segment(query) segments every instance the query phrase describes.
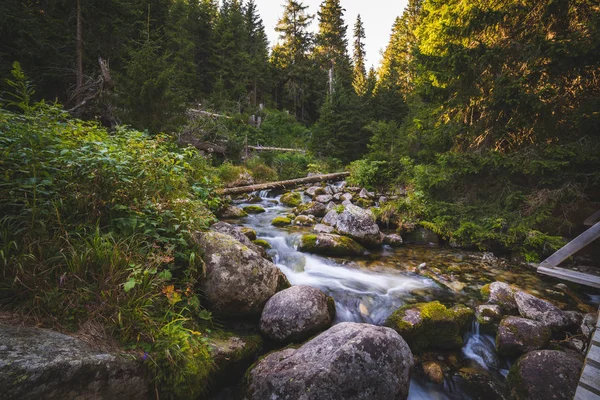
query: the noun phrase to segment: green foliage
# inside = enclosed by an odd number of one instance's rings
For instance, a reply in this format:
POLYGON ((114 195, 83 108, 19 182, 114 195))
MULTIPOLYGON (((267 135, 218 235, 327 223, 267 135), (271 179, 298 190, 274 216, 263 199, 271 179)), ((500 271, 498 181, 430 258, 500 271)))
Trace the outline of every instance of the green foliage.
POLYGON ((255 183, 262 183, 274 181, 277 181, 278 177, 277 172, 272 168, 266 165, 260 157, 253 157, 246 161, 246 166, 250 171, 254 179, 255 183))
MULTIPOLYGON (((191 238, 193 232, 207 228, 214 218, 208 208, 217 208, 220 202, 214 193, 213 170, 194 148, 179 148, 170 138, 161 135, 151 138, 140 132, 121 127, 113 135, 94 123, 73 119, 59 107, 41 103, 31 104, 24 99, 21 107, 27 113, 19 114, 0 108, 0 236, 2 240, 0 259, 4 272, 0 281, 0 297, 5 306, 30 312, 39 317, 75 329, 89 319, 101 323, 124 343, 147 352, 154 363, 162 391, 185 390, 198 394, 204 387, 205 371, 211 367, 205 343, 194 338, 209 327, 210 315, 202 307, 193 289, 203 267, 196 246, 191 238)), ((29 84, 23 75, 20 87, 27 88, 29 84)))
POLYGON ((228 186, 235 186, 239 183, 241 179, 245 179, 245 177, 250 177, 249 172, 242 166, 238 166, 234 165, 229 162, 221 164, 217 169, 217 171, 220 182, 228 186))
POLYGON ((351 163, 348 168, 350 175, 347 180, 350 185, 352 185, 366 188, 370 190, 375 190, 384 186, 388 183, 388 178, 384 172, 385 171, 386 161, 378 161, 358 160, 351 163))

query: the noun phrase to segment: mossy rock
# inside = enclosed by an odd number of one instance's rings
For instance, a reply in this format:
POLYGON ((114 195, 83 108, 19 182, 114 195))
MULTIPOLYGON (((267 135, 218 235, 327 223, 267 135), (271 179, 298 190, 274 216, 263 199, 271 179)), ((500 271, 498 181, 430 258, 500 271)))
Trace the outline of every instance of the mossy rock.
POLYGON ((284 217, 276 217, 271 221, 271 225, 279 227, 291 225, 292 221, 290 218, 284 217))
POLYGON ((301 193, 297 192, 289 192, 282 195, 279 201, 286 206, 291 207, 296 207, 302 204, 302 198, 301 193))
POLYGON ((480 293, 482 298, 484 301, 488 301, 490 296, 490 284, 486 284, 480 289, 480 293))
POLYGON ((395 329, 406 341, 414 353, 420 353, 428 348, 447 349, 460 349, 463 345, 463 335, 474 313, 470 308, 460 305, 449 309, 439 302, 430 302, 404 306, 395 311, 385 322, 385 326, 395 329))
POLYGON ((267 241, 263 239, 256 239, 258 240, 254 240, 253 243, 267 250, 271 249, 272 248, 271 244, 267 241))
POLYGON ((299 215, 294 219, 293 224, 299 226, 312 226, 316 224, 314 217, 305 215, 299 215))
POLYGON ((239 227, 240 231, 250 240, 256 240, 257 236, 257 234, 255 230, 251 228, 247 227, 239 227))
POLYGON ((322 233, 324 234, 307 234, 302 236, 298 249, 299 251, 335 257, 356 256, 364 255, 366 252, 365 248, 350 238, 338 235, 322 233))
POLYGON ((243 209, 246 213, 251 214, 258 214, 266 212, 266 211, 263 207, 255 205, 253 205, 249 206, 243 207, 243 209))
POLYGON ((217 216, 220 218, 225 219, 231 219, 240 218, 248 216, 248 215, 249 214, 239 207, 231 205, 230 205, 221 209, 217 212, 217 216))

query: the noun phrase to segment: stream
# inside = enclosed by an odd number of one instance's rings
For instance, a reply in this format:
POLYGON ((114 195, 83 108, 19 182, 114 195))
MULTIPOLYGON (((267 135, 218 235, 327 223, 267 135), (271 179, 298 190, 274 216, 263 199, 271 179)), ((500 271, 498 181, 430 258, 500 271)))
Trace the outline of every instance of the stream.
MULTIPOLYGON (((260 194, 261 202, 252 204, 262 206, 267 212, 242 218, 235 223, 255 229, 259 238, 268 241, 272 247, 269 253, 279 268, 285 273, 292 285, 302 284, 318 288, 335 299, 337 313, 335 323, 350 321, 381 325, 396 308, 406 304, 438 300, 447 305, 462 303, 473 308, 480 303, 479 290, 483 285, 498 280, 515 284, 535 295, 553 300, 559 304, 568 304, 571 309, 577 309, 574 300, 555 287, 557 281, 542 281, 529 267, 516 268, 490 254, 439 247, 408 245, 398 248, 384 247, 380 250, 371 252, 364 258, 332 258, 297 252, 296 247, 302 234, 310 232, 310 228, 293 226, 281 228, 270 225, 273 218, 288 214, 291 210, 278 202, 278 197, 264 190, 260 194)), ((440 362, 451 360, 455 371, 466 369, 471 373, 482 374, 503 388, 508 370, 513 360, 497 357, 495 350, 495 337, 489 333, 481 332, 475 321, 465 336, 465 344, 460 353, 439 352, 431 355, 440 362)), ((457 381, 447 373, 444 385, 433 384, 415 370, 411 383, 409 399, 460 399, 477 398, 468 395, 457 381)), ((577 293, 585 303, 598 303, 598 297, 581 293, 577 293)), ((250 203, 237 203, 242 207, 250 203)))

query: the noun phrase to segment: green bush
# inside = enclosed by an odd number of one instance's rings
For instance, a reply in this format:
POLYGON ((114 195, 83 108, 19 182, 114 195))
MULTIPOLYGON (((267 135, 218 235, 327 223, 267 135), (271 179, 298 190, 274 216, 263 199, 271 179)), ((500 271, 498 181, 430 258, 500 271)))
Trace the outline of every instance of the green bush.
POLYGON ((350 175, 347 180, 349 184, 366 188, 370 190, 375 190, 384 186, 388 183, 387 174, 385 168, 387 163, 384 161, 371 161, 362 159, 352 162, 349 166, 350 175))
MULTIPOLYGON (((215 219, 208 208, 217 208, 220 199, 214 195, 213 170, 194 148, 180 148, 167 136, 150 137, 143 133, 122 127, 112 134, 93 123, 73 119, 58 106, 29 103, 22 90, 12 96, 21 100, 8 104, 19 108, 22 113, 0 109, 0 259, 3 271, 0 281, 0 302, 9 309, 19 310, 67 328, 75 329, 88 320, 101 323, 124 344, 147 352, 163 392, 174 393, 181 390, 199 394, 205 386, 204 373, 166 375, 166 371, 203 371, 211 368, 209 358, 200 355, 208 350, 196 337, 210 328, 210 313, 203 309, 194 290, 202 266, 197 247, 191 237, 193 232, 207 228, 215 219)), ((15 74, 15 79, 26 87, 25 77, 15 74)))
POLYGON ((256 183, 262 183, 274 181, 278 180, 277 172, 272 168, 266 165, 263 160, 259 157, 252 157, 246 162, 246 166, 250 171, 256 183))

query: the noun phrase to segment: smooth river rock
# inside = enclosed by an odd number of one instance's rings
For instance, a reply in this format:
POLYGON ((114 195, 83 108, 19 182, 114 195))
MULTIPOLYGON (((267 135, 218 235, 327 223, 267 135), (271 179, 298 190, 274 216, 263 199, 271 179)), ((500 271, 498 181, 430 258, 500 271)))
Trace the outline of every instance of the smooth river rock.
POLYGON ((279 292, 269 299, 263 310, 260 322, 260 330, 264 335, 273 340, 283 342, 302 341, 330 327, 335 315, 335 307, 334 300, 318 289, 304 285, 298 285, 279 292))
POLYGON ((411 373, 414 363, 413 357, 407 344, 398 333, 391 329, 367 324, 345 322, 334 326, 297 349, 290 348, 270 354, 258 362, 254 368, 248 372, 247 398, 251 400, 283 399, 324 400, 399 400, 407 399, 411 373))
POLYGON ((518 308, 515 299, 515 290, 509 285, 503 282, 494 282, 481 288, 481 293, 484 299, 490 304, 499 305, 503 313, 512 314, 517 312, 518 308))

